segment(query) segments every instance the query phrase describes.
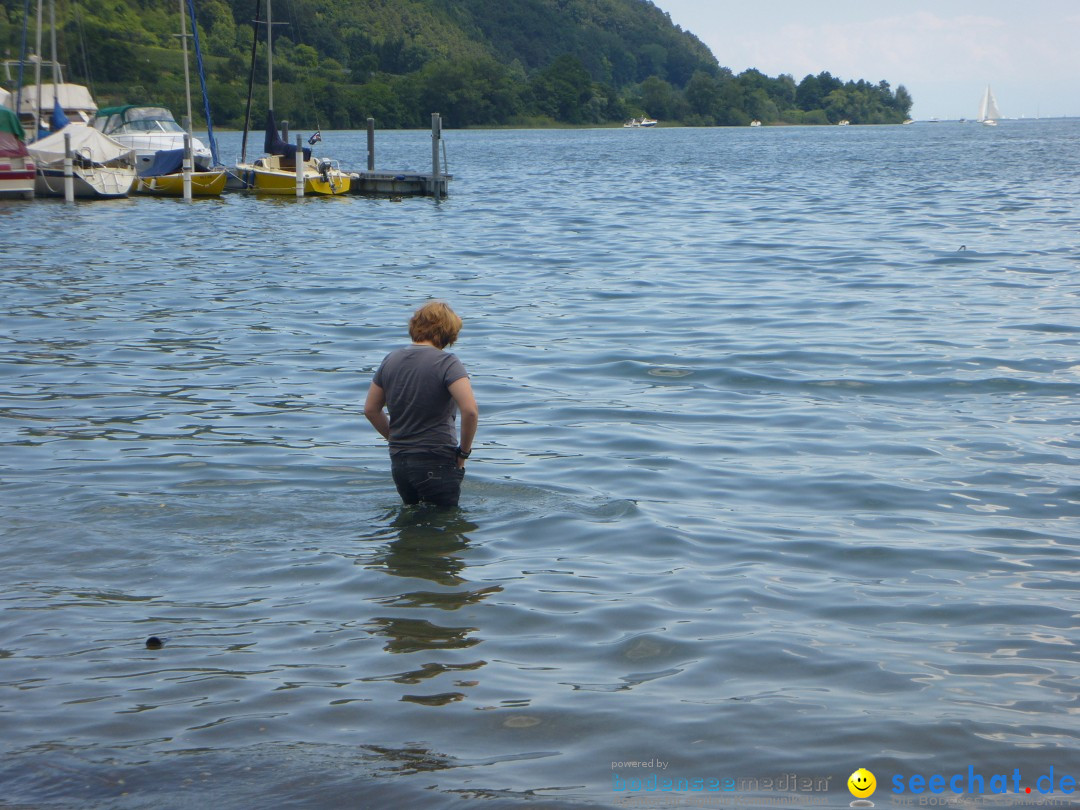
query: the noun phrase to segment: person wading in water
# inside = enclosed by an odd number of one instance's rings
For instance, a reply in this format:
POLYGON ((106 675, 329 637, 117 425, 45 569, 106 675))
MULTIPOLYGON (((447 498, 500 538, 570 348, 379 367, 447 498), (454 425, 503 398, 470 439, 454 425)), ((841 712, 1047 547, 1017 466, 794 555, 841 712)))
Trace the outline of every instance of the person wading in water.
POLYGON ((462 320, 446 303, 434 301, 417 308, 410 321, 408 330, 413 344, 395 350, 386 356, 375 374, 367 395, 364 416, 389 443, 392 477, 404 504, 424 503, 444 507, 457 506, 462 482, 478 424, 478 407, 465 367, 455 355, 445 350, 455 342, 462 327, 462 320), (454 423, 460 411, 460 439, 454 423))

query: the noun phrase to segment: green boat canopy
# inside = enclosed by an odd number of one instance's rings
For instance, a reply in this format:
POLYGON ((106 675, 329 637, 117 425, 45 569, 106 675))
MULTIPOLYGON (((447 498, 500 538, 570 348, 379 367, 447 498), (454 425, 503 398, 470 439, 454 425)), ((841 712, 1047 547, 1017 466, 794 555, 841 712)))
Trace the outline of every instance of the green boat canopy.
POLYGON ((17 116, 14 111, 4 106, 0 106, 0 133, 6 133, 14 136, 21 141, 25 141, 25 132, 17 116))

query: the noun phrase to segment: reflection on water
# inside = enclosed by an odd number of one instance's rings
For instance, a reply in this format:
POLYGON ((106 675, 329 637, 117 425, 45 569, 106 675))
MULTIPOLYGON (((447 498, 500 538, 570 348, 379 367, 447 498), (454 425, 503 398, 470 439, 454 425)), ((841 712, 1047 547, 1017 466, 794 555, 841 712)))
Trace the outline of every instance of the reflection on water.
MULTIPOLYGON (((404 507, 397 512, 389 526, 392 536, 386 545, 385 551, 373 560, 371 567, 380 567, 393 576, 423 579, 447 586, 459 585, 465 581, 460 575, 465 566, 460 555, 470 543, 467 533, 479 528, 468 520, 460 509, 442 510, 422 507, 404 507)), ((452 610, 470 600, 467 594, 455 603, 456 593, 434 593, 420 592, 415 594, 404 594, 401 599, 436 599, 441 607, 445 598, 445 609, 452 610)))
MULTIPOLYGON (((468 583, 462 553, 468 548, 470 541, 467 533, 479 529, 460 509, 438 509, 406 506, 397 511, 389 525, 389 537, 381 551, 371 557, 368 567, 400 578, 426 580, 445 587, 441 590, 420 589, 379 597, 374 602, 392 608, 432 608, 442 611, 454 611, 464 606, 478 604, 489 595, 503 591, 500 586, 461 588, 468 583)), ((478 627, 452 626, 426 618, 414 618, 407 616, 377 616, 365 624, 371 634, 388 639, 383 650, 393 654, 465 649, 481 644, 483 639, 476 635, 478 627)), ((464 673, 480 670, 487 662, 479 660, 468 662, 426 661, 416 669, 373 678, 404 684, 418 684, 448 673, 464 673)), ((464 699, 466 694, 457 690, 426 695, 406 694, 400 700, 425 705, 441 705, 464 699)), ((480 681, 459 678, 454 684, 461 687, 477 686, 480 681)))

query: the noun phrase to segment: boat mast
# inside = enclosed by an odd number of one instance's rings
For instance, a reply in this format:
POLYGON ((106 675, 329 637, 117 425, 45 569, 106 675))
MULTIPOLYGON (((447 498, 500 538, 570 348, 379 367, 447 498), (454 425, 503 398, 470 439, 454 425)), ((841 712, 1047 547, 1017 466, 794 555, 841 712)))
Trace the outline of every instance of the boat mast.
POLYGON ((181 31, 180 35, 182 42, 184 69, 186 104, 186 128, 190 136, 193 125, 190 84, 189 57, 187 44, 186 17, 185 0, 179 0, 179 4, 181 31))
POLYGON ((249 75, 248 91, 241 150, 241 163, 246 163, 247 144, 250 122, 250 115, 252 102, 257 50, 257 25, 259 24, 260 2, 256 0, 256 6, 251 53, 249 75))
POLYGON ((15 111, 17 116, 21 114, 24 82, 24 73, 27 56, 27 36, 30 11, 30 0, 24 0, 23 23, 17 80, 17 85, 15 103, 15 111))
POLYGON ((37 27, 35 57, 35 70, 36 98, 33 115, 34 127, 33 139, 37 141, 40 130, 40 114, 42 98, 41 73, 41 61, 43 14, 43 0, 38 0, 37 11, 37 27))
MULTIPOLYGON (((208 137, 214 167, 221 165, 215 136, 213 131, 212 116, 206 84, 204 63, 201 51, 198 29, 198 24, 194 7, 193 0, 188 0, 188 9, 192 25, 191 37, 194 49, 198 70, 208 137)), ((245 137, 246 135, 246 122, 245 124, 245 137)))
POLYGON ((268 74, 268 108, 272 113, 274 109, 273 90, 273 68, 272 45, 272 21, 271 0, 266 0, 267 12, 266 18, 267 32, 267 52, 268 74))
POLYGON ((51 51, 52 63, 52 74, 54 90, 54 105, 57 99, 58 86, 62 81, 62 77, 58 60, 57 55, 56 17, 55 12, 55 0, 50 0, 51 51))

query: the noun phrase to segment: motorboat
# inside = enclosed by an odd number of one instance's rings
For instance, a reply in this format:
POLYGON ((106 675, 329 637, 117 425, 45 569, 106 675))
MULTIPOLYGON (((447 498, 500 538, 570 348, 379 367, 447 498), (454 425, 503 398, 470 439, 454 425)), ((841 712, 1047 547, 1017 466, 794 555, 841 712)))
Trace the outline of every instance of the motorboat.
MULTIPOLYGON (((133 104, 99 109, 92 121, 92 126, 110 138, 134 151, 137 169, 148 169, 154 164, 156 152, 183 149, 185 131, 167 108, 157 106, 133 104)), ((195 166, 201 169, 209 169, 213 163, 212 152, 199 140, 192 137, 192 147, 195 166)))

